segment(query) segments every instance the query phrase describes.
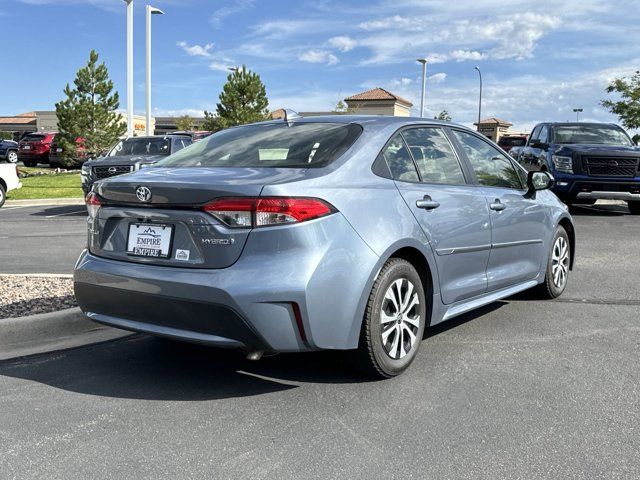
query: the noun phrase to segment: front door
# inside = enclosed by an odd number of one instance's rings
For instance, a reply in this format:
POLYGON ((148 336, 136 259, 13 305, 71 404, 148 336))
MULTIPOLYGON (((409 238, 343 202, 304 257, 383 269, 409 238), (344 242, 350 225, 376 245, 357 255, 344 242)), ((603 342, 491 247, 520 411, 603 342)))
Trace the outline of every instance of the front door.
POLYGON ((492 230, 491 239, 492 246, 487 269, 488 291, 493 291, 533 279, 539 273, 545 259, 543 240, 545 217, 545 208, 537 202, 526 197, 526 183, 525 172, 513 165, 512 160, 484 139, 469 132, 454 130, 453 132, 469 160, 478 182, 482 187, 490 212, 492 230))
POLYGON ((428 238, 435 255, 443 304, 449 304, 484 293, 487 287, 486 266, 489 259, 491 235, 489 210, 482 189, 468 184, 461 164, 444 132, 438 127, 415 127, 404 130, 393 139, 383 153, 401 194, 428 238))

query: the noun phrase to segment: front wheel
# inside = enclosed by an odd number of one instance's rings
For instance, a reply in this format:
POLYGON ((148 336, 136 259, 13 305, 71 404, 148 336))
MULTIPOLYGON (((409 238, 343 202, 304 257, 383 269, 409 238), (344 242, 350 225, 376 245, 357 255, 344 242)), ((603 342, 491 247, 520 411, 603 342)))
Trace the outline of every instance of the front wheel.
POLYGON ((571 247, 568 235, 562 226, 558 226, 553 237, 549 254, 544 282, 537 287, 537 291, 543 299, 553 299, 559 297, 564 291, 567 284, 570 267, 571 251, 571 247))
POLYGON ((640 215, 640 201, 628 201, 627 204, 628 204, 628 208, 631 214, 634 215, 640 215))
POLYGON ((425 330, 428 305, 420 275, 408 261, 398 258, 391 258, 384 265, 375 282, 369 297, 363 322, 356 358, 358 366, 367 373, 378 378, 388 378, 398 375, 408 368, 417 354, 425 330))
POLYGON ((7 159, 9 163, 16 164, 18 161, 18 157, 17 152, 12 150, 7 153, 7 159))

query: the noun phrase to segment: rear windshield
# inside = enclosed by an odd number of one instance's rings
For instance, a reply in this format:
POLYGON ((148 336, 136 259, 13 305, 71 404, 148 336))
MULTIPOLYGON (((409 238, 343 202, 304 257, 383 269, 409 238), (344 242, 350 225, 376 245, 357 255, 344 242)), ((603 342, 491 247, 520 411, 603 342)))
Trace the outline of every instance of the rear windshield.
POLYGON ((343 154, 355 141, 363 130, 360 126, 352 124, 316 123, 299 123, 289 124, 281 123, 255 124, 221 131, 204 139, 155 164, 160 167, 271 167, 308 168, 325 166, 343 154))
POLYGON ((153 138, 143 137, 137 138, 133 137, 121 141, 116 144, 109 153, 108 156, 122 156, 145 155, 169 155, 171 148, 171 139, 164 137, 153 138))
POLYGON ((560 144, 598 144, 621 145, 629 146, 634 144, 624 131, 613 125, 566 125, 564 126, 555 126, 553 129, 553 143, 560 144))
POLYGON ((45 139, 45 135, 39 134, 27 134, 29 135, 25 135, 22 139, 24 141, 39 141, 45 139))

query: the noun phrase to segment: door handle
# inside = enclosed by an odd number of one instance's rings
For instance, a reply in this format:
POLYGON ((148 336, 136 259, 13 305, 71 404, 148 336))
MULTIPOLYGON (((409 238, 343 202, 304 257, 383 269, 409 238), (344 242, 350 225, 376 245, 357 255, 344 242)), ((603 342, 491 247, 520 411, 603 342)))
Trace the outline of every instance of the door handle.
POLYGON ((506 205, 501 202, 500 199, 498 199, 496 198, 493 203, 490 204, 490 208, 495 211, 501 211, 505 209, 506 207, 506 205))
POLYGON ((440 203, 436 201, 433 201, 431 197, 429 195, 425 195, 422 200, 417 200, 415 205, 419 208, 427 210, 432 210, 438 208, 440 205, 440 203))

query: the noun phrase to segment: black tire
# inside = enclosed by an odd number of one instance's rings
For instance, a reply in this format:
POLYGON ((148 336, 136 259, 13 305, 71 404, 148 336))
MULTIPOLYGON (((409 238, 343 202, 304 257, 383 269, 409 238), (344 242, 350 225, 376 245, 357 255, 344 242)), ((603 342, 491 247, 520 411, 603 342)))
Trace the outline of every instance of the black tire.
MULTIPOLYGON (((417 354, 423 337, 427 319, 427 313, 431 307, 430 298, 427 304, 421 278, 417 271, 408 261, 398 258, 391 258, 383 266, 373 286, 368 300, 362 325, 358 349, 354 354, 355 365, 358 369, 375 378, 389 378, 400 374, 409 367, 417 354), (392 285, 400 287, 400 299, 406 298, 405 306, 409 307, 417 293, 418 304, 406 310, 406 318, 411 317, 409 321, 401 320, 401 309, 393 312, 396 302, 385 296, 388 292, 392 292, 392 285), (383 327, 381 313, 383 308, 388 310, 388 319, 395 316, 396 320, 386 322, 387 328, 383 327), (386 334, 387 342, 383 343, 383 334, 386 334), (392 358, 392 352, 396 352, 398 358, 392 358), (412 343, 411 333, 415 336, 412 343), (413 325, 417 320, 418 326, 413 325), (413 294, 409 286, 413 287, 413 294), (388 353, 386 349, 393 349, 388 353), (406 351, 405 345, 410 348, 406 351), (399 280, 399 284, 393 283, 399 280), (394 342, 397 347, 393 348, 394 342)), ((393 295, 397 302, 398 297, 393 295)))
POLYGON ((15 164, 18 162, 18 158, 17 151, 13 150, 11 150, 7 152, 7 161, 10 163, 15 164))
POLYGON ((628 208, 631 214, 634 215, 640 215, 640 201, 628 201, 627 204, 628 204, 628 208))
POLYGON ((27 167, 36 167, 38 163, 39 162, 29 161, 23 161, 24 166, 27 167))
POLYGON ((6 191, 3 185, 0 184, 0 208, 3 206, 6 200, 6 191))
POLYGON ((546 272, 544 282, 539 285, 535 288, 535 292, 540 299, 554 299, 560 296, 564 291, 568 282, 569 271, 569 267, 571 260, 571 244, 567 232, 562 226, 558 226, 554 234, 549 251, 548 256, 546 272), (554 248, 556 250, 560 237, 566 246, 566 264, 564 259, 560 262, 554 262, 554 248), (557 268, 563 268, 565 272, 565 280, 559 285, 554 279, 554 265, 558 265, 558 263, 563 263, 564 267, 560 266, 557 268))

